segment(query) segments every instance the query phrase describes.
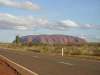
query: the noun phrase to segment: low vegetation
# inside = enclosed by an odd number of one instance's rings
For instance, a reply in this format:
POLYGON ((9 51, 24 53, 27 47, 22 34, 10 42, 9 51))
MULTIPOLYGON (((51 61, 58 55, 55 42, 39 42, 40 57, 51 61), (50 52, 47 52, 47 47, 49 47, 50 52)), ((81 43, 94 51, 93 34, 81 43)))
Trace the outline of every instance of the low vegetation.
POLYGON ((24 43, 20 43, 18 47, 16 43, 8 44, 0 44, 0 48, 4 48, 3 47, 10 49, 13 49, 26 50, 30 51, 43 53, 50 54, 61 55, 61 50, 63 47, 64 51, 64 55, 67 56, 78 56, 76 57, 80 56, 78 57, 93 58, 100 58, 100 43, 75 43, 61 44, 48 44, 38 43, 40 42, 36 43, 30 42, 26 42, 24 43))

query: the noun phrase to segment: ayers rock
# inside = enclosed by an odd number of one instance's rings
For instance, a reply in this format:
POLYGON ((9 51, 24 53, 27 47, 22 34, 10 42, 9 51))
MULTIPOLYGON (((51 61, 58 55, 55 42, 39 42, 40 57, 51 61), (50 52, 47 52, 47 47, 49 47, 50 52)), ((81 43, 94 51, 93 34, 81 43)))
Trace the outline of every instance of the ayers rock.
MULTIPOLYGON (((78 43, 86 42, 86 40, 78 37, 65 35, 27 35, 29 36, 24 36, 20 37, 20 41, 21 43, 24 42, 35 42, 33 43, 40 42, 46 44, 46 43, 53 44, 58 44, 65 43, 69 43, 80 42, 78 43)), ((15 42, 15 41, 16 40, 12 41, 15 42)))

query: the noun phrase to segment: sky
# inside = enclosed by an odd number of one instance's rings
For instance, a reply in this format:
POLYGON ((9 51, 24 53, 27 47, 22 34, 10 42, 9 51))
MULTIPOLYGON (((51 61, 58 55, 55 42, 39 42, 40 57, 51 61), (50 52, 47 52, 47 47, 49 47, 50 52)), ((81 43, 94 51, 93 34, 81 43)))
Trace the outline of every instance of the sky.
POLYGON ((16 35, 19 35, 20 37, 28 35, 40 35, 45 34, 49 35, 56 34, 68 35, 72 36, 76 36, 84 39, 88 42, 100 42, 100 0, 0 0, 0 42, 5 42, 10 43, 15 39, 16 35))

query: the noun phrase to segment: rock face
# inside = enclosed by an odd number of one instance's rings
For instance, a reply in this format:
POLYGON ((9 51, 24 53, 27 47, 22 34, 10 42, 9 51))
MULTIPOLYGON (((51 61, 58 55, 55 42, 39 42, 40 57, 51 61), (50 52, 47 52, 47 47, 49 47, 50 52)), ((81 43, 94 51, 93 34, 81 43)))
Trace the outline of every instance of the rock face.
MULTIPOLYGON (((86 42, 86 40, 84 39, 73 36, 63 35, 30 35, 26 36, 20 37, 20 41, 21 43, 24 42, 35 42, 33 43, 39 42, 43 43, 56 44, 67 43, 80 42, 86 42)), ((15 41, 16 40, 12 41, 15 42, 15 41)))

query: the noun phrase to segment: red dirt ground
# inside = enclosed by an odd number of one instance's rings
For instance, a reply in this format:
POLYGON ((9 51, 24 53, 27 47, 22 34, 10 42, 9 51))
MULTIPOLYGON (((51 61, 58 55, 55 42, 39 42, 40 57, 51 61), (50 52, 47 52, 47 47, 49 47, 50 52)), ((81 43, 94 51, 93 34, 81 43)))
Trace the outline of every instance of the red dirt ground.
POLYGON ((8 64, 4 61, 0 59, 0 75, 22 75, 19 73, 8 64))

